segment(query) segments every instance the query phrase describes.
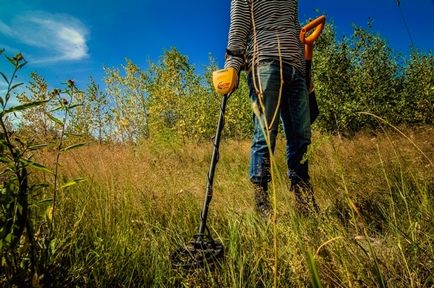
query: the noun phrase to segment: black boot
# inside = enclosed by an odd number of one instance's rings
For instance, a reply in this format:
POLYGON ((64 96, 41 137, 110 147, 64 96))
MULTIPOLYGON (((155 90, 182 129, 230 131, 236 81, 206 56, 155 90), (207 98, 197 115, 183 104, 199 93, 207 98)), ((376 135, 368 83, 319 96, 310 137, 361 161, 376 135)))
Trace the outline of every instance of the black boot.
POLYGON ((269 200, 268 189, 268 185, 265 181, 265 183, 253 183, 254 187, 255 199, 256 209, 257 213, 263 217, 264 218, 269 218, 272 214, 272 207, 269 200))
POLYGON ((297 212, 303 215, 308 215, 312 213, 312 212, 317 213, 320 211, 315 199, 312 184, 308 183, 301 182, 293 185, 291 185, 291 189, 294 193, 296 202, 296 207, 295 207, 297 212))

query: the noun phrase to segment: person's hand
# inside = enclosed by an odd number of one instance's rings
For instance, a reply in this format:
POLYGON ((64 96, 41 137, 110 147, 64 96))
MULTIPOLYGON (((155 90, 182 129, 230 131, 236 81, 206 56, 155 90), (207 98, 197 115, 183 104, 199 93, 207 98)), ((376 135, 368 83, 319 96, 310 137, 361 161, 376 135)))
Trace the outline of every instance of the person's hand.
POLYGON ((238 71, 235 69, 231 67, 228 68, 219 70, 213 72, 213 83, 215 91, 221 95, 225 95, 226 96, 233 93, 238 87, 239 78, 238 75, 238 71))

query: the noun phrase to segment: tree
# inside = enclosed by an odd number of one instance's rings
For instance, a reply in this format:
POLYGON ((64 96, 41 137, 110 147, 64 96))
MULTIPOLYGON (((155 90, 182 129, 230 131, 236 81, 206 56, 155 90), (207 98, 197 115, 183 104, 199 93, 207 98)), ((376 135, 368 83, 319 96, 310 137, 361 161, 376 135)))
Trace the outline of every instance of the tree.
POLYGON ((172 138, 177 135, 183 138, 194 136, 198 130, 197 124, 204 120, 202 115, 197 114, 204 110, 196 106, 204 103, 200 97, 206 92, 201 86, 200 81, 200 77, 194 73, 194 69, 190 64, 187 57, 181 54, 177 49, 174 48, 165 52, 159 64, 152 63, 148 71, 149 78, 149 98, 150 128, 152 132, 172 138), (193 101, 194 99, 199 101, 193 101))
POLYGON ((109 103, 105 94, 100 90, 99 86, 91 76, 90 78, 90 82, 85 92, 77 93, 77 100, 80 104, 71 113, 71 124, 69 128, 69 133, 76 135, 87 140, 97 139, 100 144, 101 142, 108 137, 112 118, 112 112, 109 107, 109 103))
POLYGON ((92 114, 92 130, 93 134, 101 145, 103 139, 107 138, 110 132, 111 123, 113 118, 112 112, 109 107, 109 102, 106 95, 100 89, 99 85, 95 81, 91 76, 90 83, 87 89, 86 94, 89 99, 90 103, 90 110, 92 114))
POLYGON ((432 124, 434 121, 434 57, 431 52, 425 55, 413 50, 407 64, 404 69, 404 73, 400 80, 402 86, 402 90, 399 101, 397 105, 397 111, 399 111, 400 123, 421 123, 432 124))
POLYGON ((378 35, 373 34, 371 30, 372 25, 370 22, 367 30, 355 26, 352 38, 345 37, 340 41, 336 40, 333 24, 327 25, 315 48, 313 76, 321 114, 316 125, 320 128, 329 131, 339 131, 354 132, 366 127, 376 127, 379 122, 373 117, 369 117, 360 112, 365 112, 381 116, 391 123, 401 123, 400 116, 403 109, 409 109, 399 104, 402 100, 402 76, 402 67, 398 65, 397 57, 388 46, 385 40, 378 35))
POLYGON ((318 99, 317 98, 320 111, 320 116, 317 121, 317 126, 325 130, 330 131, 342 130, 347 128, 349 120, 353 115, 353 108, 357 102, 352 96, 353 92, 353 87, 351 86, 352 64, 349 38, 345 38, 338 44, 333 25, 329 24, 325 28, 321 36, 316 44, 313 60, 313 79, 318 99))
POLYGON ((399 110, 396 110, 399 94, 396 81, 399 70, 395 59, 385 40, 369 31, 355 26, 353 37, 353 47, 351 52, 353 65, 353 71, 351 81, 354 91, 353 98, 357 100, 357 105, 354 106, 354 116, 353 121, 349 125, 351 129, 356 130, 366 126, 376 126, 378 122, 375 118, 364 116, 356 112, 368 112, 382 117, 391 122, 396 122, 395 118, 399 114, 399 110))
POLYGON ((117 136, 118 140, 124 141, 135 142, 149 138, 149 125, 147 104, 145 98, 148 90, 148 76, 136 65, 132 61, 127 59, 126 64, 123 68, 125 74, 123 77, 117 68, 105 68, 105 79, 107 97, 111 97, 114 106, 112 110, 115 122, 116 128, 114 132, 117 136))

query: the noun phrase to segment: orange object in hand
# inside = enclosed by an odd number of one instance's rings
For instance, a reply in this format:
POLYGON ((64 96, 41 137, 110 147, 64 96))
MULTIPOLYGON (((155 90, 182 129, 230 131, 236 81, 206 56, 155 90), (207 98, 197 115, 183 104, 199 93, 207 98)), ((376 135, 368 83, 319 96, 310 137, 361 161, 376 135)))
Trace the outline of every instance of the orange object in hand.
POLYGON ((218 70, 213 72, 213 83, 215 91, 221 95, 226 95, 226 96, 230 94, 237 89, 239 80, 238 77, 238 73, 235 69, 230 67, 230 68, 218 70))
POLYGON ((325 25, 326 17, 323 15, 310 22, 301 29, 300 36, 300 41, 305 44, 305 59, 307 60, 311 60, 313 56, 313 44, 321 34, 325 25), (306 37, 307 33, 312 30, 313 28, 314 30, 310 35, 306 37))

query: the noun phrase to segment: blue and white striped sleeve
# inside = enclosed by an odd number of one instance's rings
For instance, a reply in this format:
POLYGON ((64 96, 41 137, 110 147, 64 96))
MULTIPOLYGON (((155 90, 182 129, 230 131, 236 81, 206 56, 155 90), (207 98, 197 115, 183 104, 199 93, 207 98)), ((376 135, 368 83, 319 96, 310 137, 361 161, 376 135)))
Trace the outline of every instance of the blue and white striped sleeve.
POLYGON ((250 8, 247 0, 232 0, 231 2, 230 19, 230 23, 228 39, 228 43, 226 53, 225 68, 231 67, 235 69, 239 72, 245 64, 245 60, 246 48, 250 32, 251 32, 251 23, 250 8))

